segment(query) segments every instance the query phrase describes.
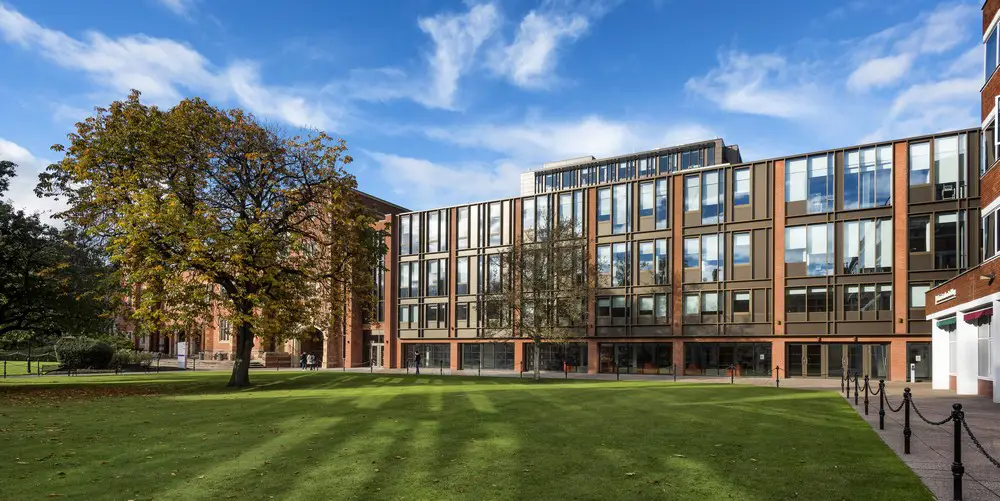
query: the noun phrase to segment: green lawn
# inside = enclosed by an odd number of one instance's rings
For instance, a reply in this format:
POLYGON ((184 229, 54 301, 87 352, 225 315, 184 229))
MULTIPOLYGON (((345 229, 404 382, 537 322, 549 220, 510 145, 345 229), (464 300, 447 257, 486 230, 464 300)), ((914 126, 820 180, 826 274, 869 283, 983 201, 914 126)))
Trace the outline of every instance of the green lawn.
POLYGON ((220 373, 25 378, 0 382, 0 500, 63 499, 103 500, 330 499, 691 499, 928 500, 933 498, 916 477, 837 394, 765 387, 644 382, 550 381, 538 384, 516 379, 394 376, 324 372, 252 373, 256 387, 236 392, 222 388, 228 376, 220 373))
MULTIPOLYGON (((27 361, 6 361, 6 374, 9 376, 18 376, 26 374, 27 365, 27 361)), ((41 363, 43 372, 47 370, 52 370, 59 367, 59 362, 46 362, 44 361, 41 363)), ((37 362, 33 360, 31 364, 31 369, 33 375, 37 372, 37 362)), ((2 374, 3 368, 3 362, 0 362, 0 374, 2 374)))

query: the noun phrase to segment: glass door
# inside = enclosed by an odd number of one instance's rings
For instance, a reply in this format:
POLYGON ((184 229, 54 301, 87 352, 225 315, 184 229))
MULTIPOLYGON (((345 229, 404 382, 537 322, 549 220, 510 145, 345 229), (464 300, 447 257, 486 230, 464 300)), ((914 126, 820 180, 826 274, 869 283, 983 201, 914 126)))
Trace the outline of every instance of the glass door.
POLYGON ((910 367, 911 363, 915 365, 915 375, 917 381, 925 381, 931 379, 931 347, 930 343, 915 343, 907 343, 907 353, 906 380, 911 383, 910 367))
POLYGON ((816 344, 806 345, 806 375, 812 377, 818 377, 822 375, 822 345, 816 344))

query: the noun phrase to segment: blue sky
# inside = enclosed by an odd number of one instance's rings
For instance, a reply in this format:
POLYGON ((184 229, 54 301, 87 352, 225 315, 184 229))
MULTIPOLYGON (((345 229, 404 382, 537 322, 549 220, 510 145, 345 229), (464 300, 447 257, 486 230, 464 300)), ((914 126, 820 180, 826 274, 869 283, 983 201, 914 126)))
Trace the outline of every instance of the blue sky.
POLYGON ((30 195, 38 170, 57 157, 47 147, 63 140, 78 119, 137 88, 148 102, 168 107, 186 96, 200 96, 219 106, 242 107, 275 123, 323 129, 345 138, 355 161, 350 167, 363 190, 414 210, 517 194, 519 173, 546 162, 584 155, 607 156, 715 137, 738 144, 748 160, 978 125, 982 78, 981 15, 978 0, 962 2, 855 0, 845 2, 737 1, 700 2, 673 0, 505 0, 458 2, 411 0, 245 2, 233 0, 0 0, 0 156, 21 164, 20 175, 8 197, 28 209, 50 211, 59 206, 30 195))

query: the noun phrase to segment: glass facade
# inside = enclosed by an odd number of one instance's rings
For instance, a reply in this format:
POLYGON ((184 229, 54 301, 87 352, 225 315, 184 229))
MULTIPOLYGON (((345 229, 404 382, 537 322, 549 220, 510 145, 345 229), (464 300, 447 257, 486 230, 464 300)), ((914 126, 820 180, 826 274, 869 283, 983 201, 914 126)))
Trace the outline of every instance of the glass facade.
POLYGON ((730 366, 735 367, 735 376, 770 376, 773 368, 771 364, 771 343, 716 343, 684 342, 684 375, 726 376, 730 374, 730 366))
POLYGON ((461 364, 460 369, 465 370, 514 370, 514 343, 460 343, 461 364))
POLYGON ((415 368, 417 354, 420 354, 420 366, 422 370, 426 369, 427 371, 438 370, 447 370, 450 366, 450 347, 448 343, 425 343, 421 344, 411 343, 404 344, 406 354, 405 359, 406 367, 415 368))
POLYGON ((862 377, 868 375, 873 378, 885 378, 887 375, 889 344, 850 344, 788 343, 786 347, 787 377, 842 377, 845 373, 851 376, 858 374, 862 377))
MULTIPOLYGON (((540 371, 564 371, 578 373, 586 373, 588 366, 588 349, 586 343, 569 342, 571 343, 542 343, 540 353, 540 371)), ((524 347, 524 372, 534 371, 534 357, 535 343, 526 343, 524 347)))
POLYGON ((599 372, 605 373, 642 374, 674 374, 673 343, 599 343, 599 349, 600 361, 599 372))

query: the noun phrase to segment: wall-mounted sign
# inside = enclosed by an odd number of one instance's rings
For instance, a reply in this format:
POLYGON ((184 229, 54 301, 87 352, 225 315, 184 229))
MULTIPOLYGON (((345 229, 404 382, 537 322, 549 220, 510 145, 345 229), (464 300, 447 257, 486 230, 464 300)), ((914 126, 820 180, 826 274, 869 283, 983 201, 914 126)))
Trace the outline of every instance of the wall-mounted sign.
POLYGON ((951 300, 955 298, 957 293, 955 289, 951 289, 943 293, 935 295, 935 304, 940 304, 947 301, 951 300))

